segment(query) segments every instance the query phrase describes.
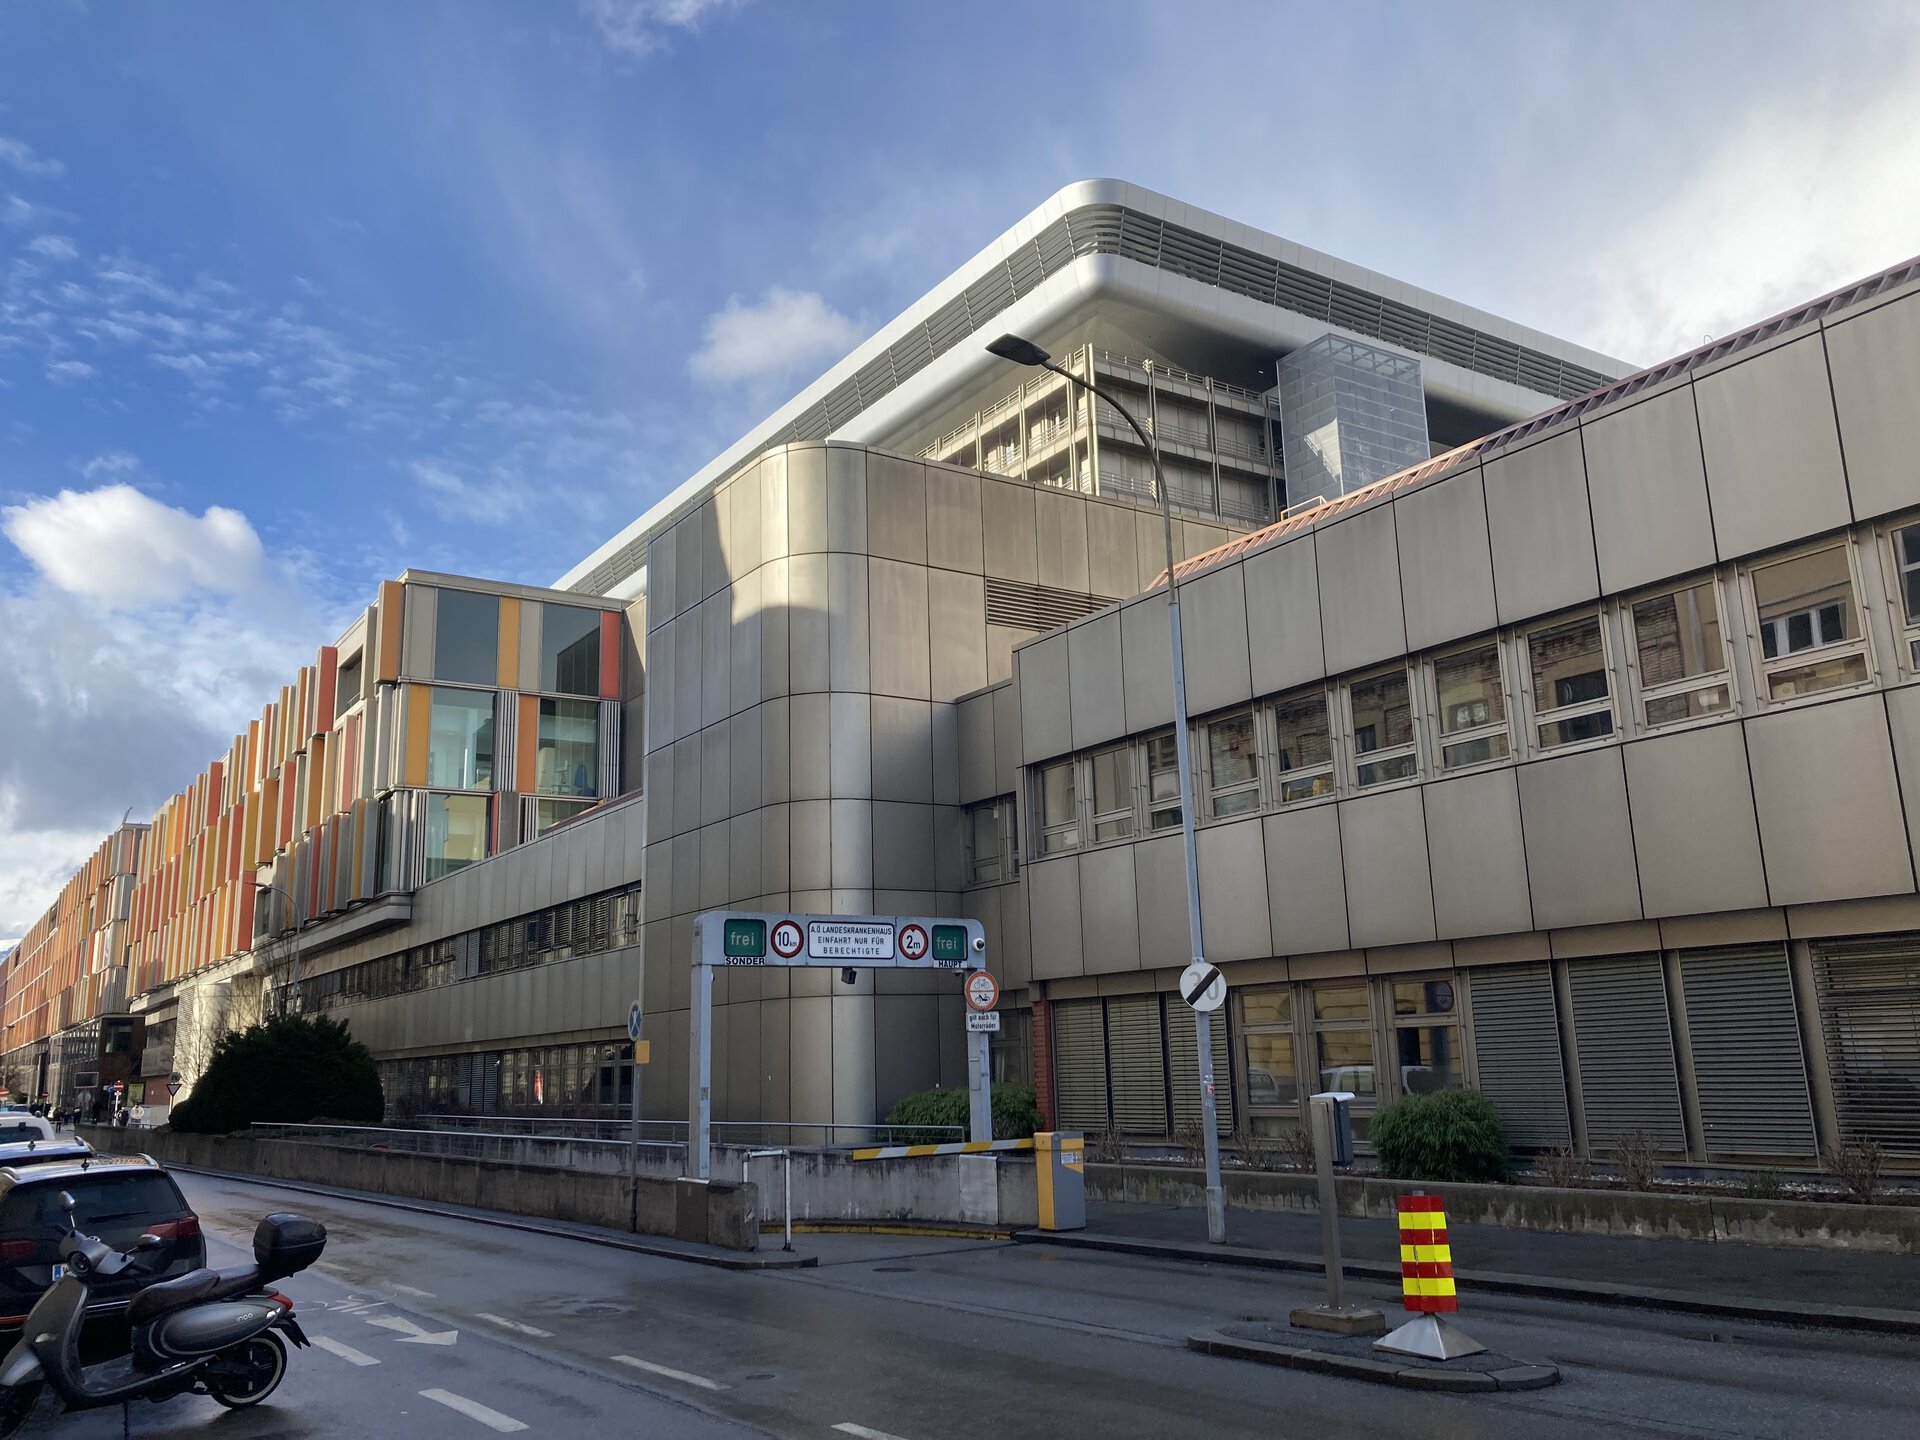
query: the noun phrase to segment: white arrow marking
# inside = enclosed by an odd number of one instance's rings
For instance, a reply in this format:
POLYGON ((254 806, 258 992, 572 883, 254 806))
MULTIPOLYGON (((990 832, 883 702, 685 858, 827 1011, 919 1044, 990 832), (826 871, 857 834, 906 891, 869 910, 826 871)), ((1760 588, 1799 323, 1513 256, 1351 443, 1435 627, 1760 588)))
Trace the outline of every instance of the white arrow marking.
POLYGON ((512 1433, 529 1429, 526 1424, 467 1398, 442 1389, 435 1388, 417 1392, 423 1397, 466 1415, 500 1433, 512 1433))
POLYGON ((615 1362, 712 1391, 725 1390, 726 1386, 720 1383, 698 1375, 664 1366, 632 1356, 623 1354, 610 1357, 615 1362))
POLYGON ((534 1337, 543 1338, 551 1338, 552 1332, 490 1313, 480 1312, 475 1317, 500 1327, 534 1337))
POLYGON ((457 1341, 458 1330, 430 1333, 412 1321, 398 1315, 389 1315, 366 1320, 369 1325, 401 1332, 401 1343, 422 1343, 445 1346, 451 1346, 457 1341))
POLYGON ((356 1366, 364 1367, 377 1365, 381 1363, 378 1359, 328 1336, 318 1335, 313 1338, 313 1345, 330 1352, 356 1366))

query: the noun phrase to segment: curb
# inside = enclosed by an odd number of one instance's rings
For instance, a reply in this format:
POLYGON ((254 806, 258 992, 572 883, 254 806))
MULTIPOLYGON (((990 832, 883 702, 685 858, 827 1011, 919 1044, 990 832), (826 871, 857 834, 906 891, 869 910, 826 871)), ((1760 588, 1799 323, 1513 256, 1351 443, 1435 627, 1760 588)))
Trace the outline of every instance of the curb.
MULTIPOLYGON (((956 1223, 897 1221, 817 1220, 793 1221, 793 1234, 838 1235, 875 1235, 1006 1242, 1016 1234, 1012 1228, 1001 1226, 979 1226, 956 1223)), ((769 1234, 781 1228, 776 1224, 769 1224, 769 1234)))
POLYGON ((1429 1366, 1411 1366, 1392 1361, 1355 1357, 1309 1349, 1299 1349, 1231 1337, 1216 1329, 1192 1333, 1187 1340, 1188 1348, 1201 1353, 1406 1388, 1464 1394, 1535 1390, 1557 1384, 1561 1377, 1558 1368, 1550 1364, 1517 1363, 1496 1371, 1446 1370, 1429 1366))
POLYGON ((688 1262, 725 1270, 747 1272, 817 1267, 819 1257, 775 1251, 750 1253, 687 1248, 586 1229, 576 1229, 561 1223, 544 1223, 459 1207, 439 1207, 378 1194, 185 1165, 169 1164, 167 1170, 398 1209, 410 1213, 463 1220, 521 1232, 575 1240, 653 1257, 688 1262))
MULTIPOLYGON (((1885 1334, 1920 1335, 1920 1312, 1802 1302, 1708 1297, 1686 1292, 1457 1268, 1454 1275, 1463 1293, 1510 1294, 1608 1306, 1646 1309, 1770 1323, 1885 1334)), ((1322 1274, 1325 1261, 1319 1256, 1118 1236, 1052 1233, 1028 1229, 1013 1232, 1015 1242, 1121 1253, 1159 1259, 1322 1274)), ((1398 1286, 1402 1277, 1399 1267, 1347 1259, 1344 1273, 1398 1286)))

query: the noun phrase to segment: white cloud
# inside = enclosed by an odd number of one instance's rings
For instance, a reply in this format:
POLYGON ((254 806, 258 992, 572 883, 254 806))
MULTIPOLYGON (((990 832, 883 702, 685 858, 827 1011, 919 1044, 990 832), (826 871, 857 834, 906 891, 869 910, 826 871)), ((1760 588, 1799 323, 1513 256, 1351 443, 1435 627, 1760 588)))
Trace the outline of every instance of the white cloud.
POLYGON ((688 370, 696 381, 717 385, 750 382, 768 383, 789 378, 796 371, 812 363, 841 355, 862 339, 863 331, 854 321, 832 309, 818 293, 773 287, 755 304, 743 304, 736 298, 706 321, 704 345, 689 358, 688 370))
POLYGON ((593 22, 609 51, 639 59, 664 47, 672 30, 694 31, 706 15, 733 7, 739 0, 581 0, 580 12, 593 22))
POLYGON ((90 378, 95 374, 94 368, 85 362, 74 360, 54 362, 48 365, 47 372, 50 378, 61 383, 78 381, 90 378))
POLYGON ((128 451, 116 450, 92 457, 79 466, 81 474, 90 480, 106 477, 126 476, 137 472, 140 467, 139 459, 128 451))
POLYGON ((236 596, 254 590, 261 580, 262 552, 259 539, 243 514, 223 507, 211 506, 200 517, 157 501, 123 483, 88 491, 68 491, 0 509, 0 528, 53 587, 119 608, 174 603, 202 591, 236 596))
POLYGON ((65 167, 59 161, 37 155, 31 146, 17 139, 0 135, 0 162, 25 175, 44 178, 55 178, 63 174, 65 167))
POLYGON ((66 235, 45 234, 36 237, 25 247, 31 252, 46 258, 59 261, 72 261, 78 258, 79 251, 74 241, 66 235))
POLYGON ((1588 282, 1571 292, 1585 297, 1591 313, 1564 328, 1590 337, 1597 348, 1650 365, 1911 256, 1920 240, 1920 60, 1876 95, 1853 90, 1757 109, 1690 173, 1679 174, 1663 201, 1622 230, 1591 260, 1588 282))

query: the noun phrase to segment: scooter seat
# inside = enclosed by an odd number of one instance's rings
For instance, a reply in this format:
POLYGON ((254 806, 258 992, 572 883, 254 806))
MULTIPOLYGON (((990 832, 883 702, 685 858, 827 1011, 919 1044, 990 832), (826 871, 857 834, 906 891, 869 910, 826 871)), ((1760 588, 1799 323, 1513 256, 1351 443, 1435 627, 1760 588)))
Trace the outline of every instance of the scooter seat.
POLYGON ((126 1314, 129 1323, 137 1325, 149 1322, 169 1312, 212 1299, 221 1286, 220 1272, 207 1269, 199 1269, 172 1280, 157 1282, 136 1293, 129 1302, 126 1314))
POLYGON ((263 1287, 265 1283, 261 1268, 254 1263, 241 1266, 214 1270, 219 1282, 211 1298, 221 1300, 248 1293, 263 1287))

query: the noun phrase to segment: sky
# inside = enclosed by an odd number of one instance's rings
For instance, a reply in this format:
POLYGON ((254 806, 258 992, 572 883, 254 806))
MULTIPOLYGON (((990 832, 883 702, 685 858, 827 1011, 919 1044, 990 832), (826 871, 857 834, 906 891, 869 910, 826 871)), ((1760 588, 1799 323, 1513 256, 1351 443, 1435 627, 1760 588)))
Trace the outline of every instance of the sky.
POLYGON ((546 585, 1065 182, 1116 175, 1625 359, 1649 364, 1920 251, 1920 7, 1909 3, 1396 4, 1094 0, 946 5, 879 0, 350 0, 146 5, 0 0, 0 943, 23 932, 120 817, 149 818, 389 579, 409 565, 546 585))

